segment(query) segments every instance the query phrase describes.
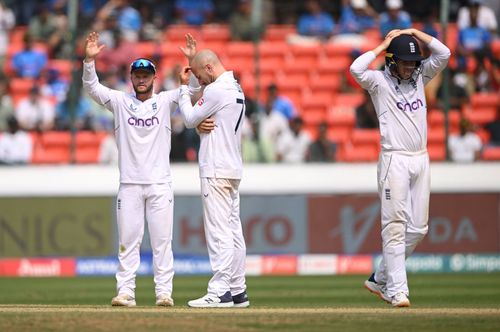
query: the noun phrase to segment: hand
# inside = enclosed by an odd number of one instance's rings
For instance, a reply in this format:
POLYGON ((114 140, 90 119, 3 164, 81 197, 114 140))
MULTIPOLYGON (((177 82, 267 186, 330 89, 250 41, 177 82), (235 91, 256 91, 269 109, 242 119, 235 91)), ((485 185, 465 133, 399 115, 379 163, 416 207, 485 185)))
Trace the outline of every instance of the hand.
POLYGON ((179 48, 187 59, 188 59, 190 63, 192 59, 195 55, 196 53, 196 41, 190 33, 187 33, 185 36, 186 42, 186 46, 184 47, 179 47, 179 48))
POLYGON ((181 85, 188 85, 191 73, 191 67, 187 66, 186 66, 184 67, 183 67, 179 75, 179 77, 181 85))
POLYGON ((203 133, 205 134, 210 133, 210 132, 216 128, 215 120, 211 118, 208 118, 204 120, 197 126, 196 130, 197 128, 198 133, 203 133))
POLYGON ((86 39, 85 46, 85 52, 86 56, 85 58, 85 62, 90 62, 94 60, 95 58, 101 51, 105 46, 104 44, 100 45, 98 45, 99 34, 96 32, 91 32, 86 39))

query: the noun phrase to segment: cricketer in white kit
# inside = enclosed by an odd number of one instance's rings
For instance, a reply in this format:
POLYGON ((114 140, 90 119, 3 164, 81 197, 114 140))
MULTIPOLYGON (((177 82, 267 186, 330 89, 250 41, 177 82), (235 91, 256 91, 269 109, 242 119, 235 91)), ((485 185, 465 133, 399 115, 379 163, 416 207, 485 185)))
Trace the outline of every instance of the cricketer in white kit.
POLYGON ((245 108, 245 97, 241 88, 230 71, 226 71, 216 54, 209 50, 201 50, 190 60, 191 69, 201 85, 205 87, 201 98, 193 107, 190 100, 187 84, 190 73, 190 67, 185 67, 181 74, 181 94, 179 105, 186 126, 192 128, 198 126, 202 120, 210 117, 214 120, 215 128, 208 133, 200 133, 199 167, 202 197, 204 227, 210 262, 213 273, 205 296, 188 302, 189 307, 249 307, 245 281, 245 268, 246 248, 240 218, 240 205, 239 186, 242 176, 241 131, 245 108))
POLYGON ((392 30, 378 47, 361 55, 352 63, 350 70, 357 82, 368 91, 374 104, 380 124, 381 148, 377 171, 378 189, 381 206, 381 215, 383 254, 383 259, 373 275, 365 283, 365 287, 396 307, 410 307, 405 261, 428 231, 428 214, 430 190, 430 181, 429 158, 426 147, 427 143, 427 108, 424 87, 431 79, 446 67, 451 51, 438 40, 416 29, 392 30), (386 50, 386 70, 369 70, 369 66, 383 50, 386 50), (421 56, 417 39, 427 45, 431 52, 430 58, 425 59, 421 56))
POLYGON ((172 189, 169 156, 171 145, 171 115, 178 107, 180 88, 155 94, 152 90, 156 72, 154 64, 146 59, 137 59, 131 65, 131 79, 135 92, 131 94, 107 88, 99 83, 95 68, 95 58, 104 46, 98 44, 98 34, 94 32, 89 34, 86 41, 86 56, 83 66, 83 88, 96 101, 114 114, 115 133, 119 154, 120 185, 116 203, 117 220, 119 241, 119 266, 116 275, 118 295, 112 299, 112 306, 135 306, 135 276, 140 263, 140 247, 144 232, 144 220, 148 222, 152 250, 156 301, 158 306, 173 306, 172 293, 172 284, 174 275, 172 245, 173 213, 174 202, 172 189))

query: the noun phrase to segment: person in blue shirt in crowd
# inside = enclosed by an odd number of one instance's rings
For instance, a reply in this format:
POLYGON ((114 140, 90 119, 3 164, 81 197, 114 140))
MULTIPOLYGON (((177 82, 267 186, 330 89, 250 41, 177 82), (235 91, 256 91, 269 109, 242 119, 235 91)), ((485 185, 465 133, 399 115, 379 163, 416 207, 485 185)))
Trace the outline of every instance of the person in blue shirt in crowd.
POLYGON ((367 30, 376 26, 377 13, 368 5, 367 0, 343 0, 339 24, 339 34, 360 34, 367 30))
POLYGON ((183 23, 191 25, 199 26, 206 23, 209 23, 212 17, 214 10, 214 3, 210 0, 199 0, 195 1, 189 0, 176 0, 175 4, 175 8, 179 21, 179 23, 183 23))
POLYGON ((17 76, 25 78, 38 78, 43 70, 47 64, 47 55, 39 51, 33 49, 33 41, 30 35, 26 33, 23 38, 24 44, 25 45, 23 50, 15 54, 12 59, 12 66, 17 76))
POLYGON ((404 29, 411 28, 412 24, 411 18, 408 12, 401 9, 403 5, 402 0, 386 0, 386 5, 387 11, 382 13, 380 16, 380 31, 383 38, 392 30, 397 29, 404 29))
POLYGON ((307 13, 301 15, 298 20, 297 26, 297 30, 300 35, 305 36, 316 37, 324 39, 328 39, 332 34, 334 30, 335 23, 332 17, 327 13, 323 11, 318 1, 316 0, 308 0, 305 4, 305 6, 307 13))
POLYGON ((458 65, 467 68, 467 61, 470 56, 474 56, 478 62, 482 63, 487 58, 492 60, 491 47, 492 37, 490 33, 486 28, 478 26, 478 20, 477 22, 478 12, 477 7, 470 7, 470 26, 468 26, 459 30, 457 53, 458 53, 458 65))
POLYGON ((291 101, 287 98, 278 94, 278 90, 277 86, 273 83, 268 86, 268 99, 267 104, 272 105, 271 109, 280 113, 286 117, 289 120, 293 119, 297 114, 294 106, 291 101))

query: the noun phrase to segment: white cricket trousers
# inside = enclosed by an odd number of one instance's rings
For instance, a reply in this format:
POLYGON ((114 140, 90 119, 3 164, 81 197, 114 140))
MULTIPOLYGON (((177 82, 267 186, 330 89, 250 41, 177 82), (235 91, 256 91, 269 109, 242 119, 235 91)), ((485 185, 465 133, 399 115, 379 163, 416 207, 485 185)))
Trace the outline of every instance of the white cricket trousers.
POLYGON ((173 224, 173 208, 174 204, 171 183, 157 184, 122 184, 119 189, 117 200, 117 219, 119 242, 119 251, 118 255, 119 265, 116 275, 118 293, 135 297, 135 277, 140 264, 140 248, 144 233, 144 222, 147 221, 151 242, 155 288, 156 295, 163 294, 171 296, 174 272, 173 265, 172 240, 173 224))
POLYGON ((243 235, 240 217, 240 200, 238 188, 241 180, 233 179, 201 178, 201 185, 203 212, 204 228, 210 262, 213 275, 208 284, 207 294, 221 296, 229 290, 233 296, 241 293, 246 290, 245 277, 245 269, 246 247, 243 235))
POLYGON ((381 219, 383 254, 383 258, 375 274, 376 283, 386 284, 386 293, 390 298, 401 291, 409 297, 409 292, 405 264, 405 259, 412 254, 416 246, 424 237, 428 230, 428 216, 430 189, 430 179, 429 158, 427 150, 416 153, 396 152, 382 152, 379 159, 377 172, 379 197, 381 202, 381 219))

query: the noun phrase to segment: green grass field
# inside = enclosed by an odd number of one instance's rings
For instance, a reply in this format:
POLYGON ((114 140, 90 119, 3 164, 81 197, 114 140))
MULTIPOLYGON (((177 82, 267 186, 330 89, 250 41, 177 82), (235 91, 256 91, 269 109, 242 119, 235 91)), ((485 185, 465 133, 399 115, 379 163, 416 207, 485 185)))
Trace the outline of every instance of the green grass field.
POLYGON ((204 295, 209 277, 176 277, 174 281, 175 308, 158 308, 154 306, 154 295, 152 277, 138 279, 136 295, 138 308, 119 308, 109 306, 110 300, 115 294, 115 282, 113 277, 65 278, 0 278, 0 331, 215 331, 219 332, 228 331, 400 331, 500 331, 500 274, 422 274, 409 276, 411 291, 412 308, 394 309, 361 287, 366 276, 265 277, 249 277, 247 281, 251 307, 246 309, 191 309, 186 306, 187 300, 204 295))

